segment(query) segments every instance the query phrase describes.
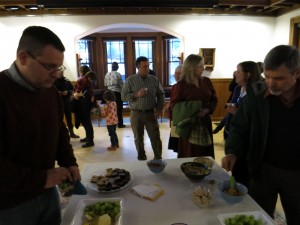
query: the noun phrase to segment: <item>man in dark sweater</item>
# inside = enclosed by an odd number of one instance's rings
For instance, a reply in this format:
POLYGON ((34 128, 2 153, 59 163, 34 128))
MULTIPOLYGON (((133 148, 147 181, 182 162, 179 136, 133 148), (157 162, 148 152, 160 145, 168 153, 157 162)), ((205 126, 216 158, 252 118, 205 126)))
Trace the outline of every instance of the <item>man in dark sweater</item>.
POLYGON ((61 220, 60 204, 56 186, 66 180, 75 181, 80 179, 80 175, 69 137, 68 131, 63 121, 63 107, 60 95, 53 84, 61 75, 65 68, 62 64, 64 57, 64 47, 60 39, 51 31, 43 27, 33 26, 25 29, 19 42, 16 59, 9 69, 0 72, 0 179, 0 224, 11 225, 59 225, 61 220))
POLYGON ((300 203, 300 166, 299 162, 300 154, 299 130, 300 124, 300 53, 298 49, 294 47, 285 45, 281 45, 272 49, 267 55, 264 61, 264 65, 265 83, 257 83, 251 88, 247 89, 247 96, 240 106, 231 123, 228 137, 226 141, 225 149, 226 155, 222 160, 222 166, 226 169, 231 171, 236 161, 237 157, 241 157, 247 160, 250 177, 249 193, 254 199, 269 215, 273 217, 276 205, 278 194, 281 199, 288 225, 299 225, 300 203))

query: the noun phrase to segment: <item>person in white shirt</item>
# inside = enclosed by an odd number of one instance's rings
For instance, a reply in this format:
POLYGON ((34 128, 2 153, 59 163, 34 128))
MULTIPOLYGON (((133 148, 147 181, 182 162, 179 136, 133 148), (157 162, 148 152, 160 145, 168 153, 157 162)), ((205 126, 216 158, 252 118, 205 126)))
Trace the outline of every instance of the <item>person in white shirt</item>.
POLYGON ((113 62, 112 65, 112 71, 108 72, 105 77, 104 81, 104 85, 110 90, 114 92, 116 99, 117 108, 118 124, 118 128, 122 128, 126 127, 123 122, 123 117, 122 113, 123 109, 123 102, 121 98, 121 93, 124 82, 123 81, 120 73, 118 72, 117 71, 119 67, 117 62, 113 62))

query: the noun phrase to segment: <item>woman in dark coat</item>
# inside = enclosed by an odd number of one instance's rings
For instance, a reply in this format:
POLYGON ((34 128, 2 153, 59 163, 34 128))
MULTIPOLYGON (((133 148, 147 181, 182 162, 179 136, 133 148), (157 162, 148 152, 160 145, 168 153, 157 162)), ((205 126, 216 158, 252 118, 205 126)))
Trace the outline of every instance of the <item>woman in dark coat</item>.
POLYGON ((78 80, 75 85, 74 90, 74 97, 76 106, 75 109, 75 127, 77 128, 81 122, 86 132, 86 137, 80 140, 80 142, 84 142, 86 143, 81 146, 84 148, 94 146, 94 133, 92 124, 91 119, 91 109, 93 108, 94 102, 94 94, 92 85, 92 81, 95 80, 96 76, 95 72, 89 71, 86 75, 78 79, 78 80))
POLYGON ((190 157, 205 156, 210 156, 214 158, 214 148, 213 143, 212 128, 211 115, 215 109, 217 105, 217 99, 215 90, 212 83, 210 79, 206 77, 202 77, 201 75, 204 69, 204 59, 198 55, 190 54, 183 63, 181 77, 179 81, 175 86, 170 100, 171 108, 178 102, 197 100, 199 100, 202 102, 202 106, 197 115, 203 121, 202 125, 206 128, 212 141, 211 145, 205 146, 190 143, 189 139, 187 138, 180 137, 179 141, 178 152, 178 158, 190 157))

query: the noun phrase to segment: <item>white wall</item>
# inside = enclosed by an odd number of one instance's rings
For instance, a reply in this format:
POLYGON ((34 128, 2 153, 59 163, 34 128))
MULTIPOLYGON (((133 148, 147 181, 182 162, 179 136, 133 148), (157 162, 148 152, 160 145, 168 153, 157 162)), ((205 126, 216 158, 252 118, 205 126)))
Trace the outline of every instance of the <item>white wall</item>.
POLYGON ((216 48, 216 61, 215 68, 212 74, 212 78, 230 78, 238 63, 245 60, 262 61, 266 53, 276 44, 288 44, 289 24, 289 18, 300 14, 300 10, 297 11, 278 18, 264 17, 228 16, 215 16, 209 15, 205 16, 193 15, 157 15, 153 16, 149 15, 144 16, 140 15, 122 15, 118 16, 114 15, 100 16, 49 16, 27 17, 6 17, 0 18, 0 31, 1 35, 0 48, 0 70, 8 68, 15 59, 17 45, 22 32, 27 26, 38 25, 47 27, 54 31, 62 40, 66 48, 64 65, 69 69, 64 74, 72 80, 76 80, 76 55, 75 43, 78 38, 98 30, 108 29, 108 28, 128 25, 144 26, 161 31, 166 32, 181 38, 183 45, 184 57, 192 53, 198 54, 200 48, 216 48))
POLYGON ((296 10, 296 11, 286 14, 277 18, 276 17, 275 30, 275 35, 274 33, 275 39, 275 45, 283 44, 287 44, 289 43, 290 25, 290 19, 294 17, 299 17, 300 15, 300 10, 296 10))

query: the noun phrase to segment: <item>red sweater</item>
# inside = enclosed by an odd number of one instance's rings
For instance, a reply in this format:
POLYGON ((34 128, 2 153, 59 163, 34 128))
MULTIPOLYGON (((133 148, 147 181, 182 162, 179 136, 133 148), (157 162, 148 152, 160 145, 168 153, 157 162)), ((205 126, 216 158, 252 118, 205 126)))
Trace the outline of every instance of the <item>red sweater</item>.
POLYGON ((59 94, 55 88, 43 89, 35 91, 29 90, 23 87, 5 75, 4 71, 0 73, 0 210, 8 209, 42 194, 45 190, 44 187, 46 180, 46 170, 55 167, 55 161, 60 166, 69 167, 67 166, 77 165, 69 139, 68 131, 63 122, 63 106, 59 94))

